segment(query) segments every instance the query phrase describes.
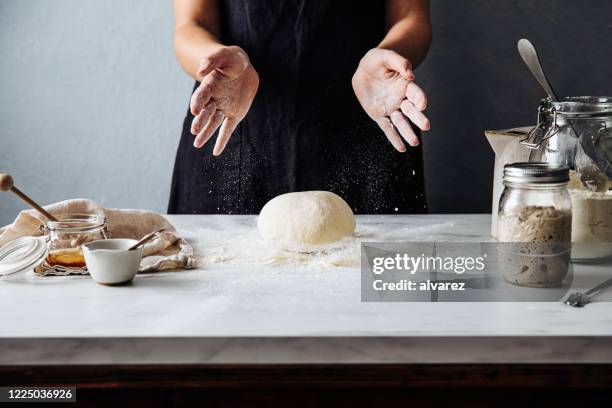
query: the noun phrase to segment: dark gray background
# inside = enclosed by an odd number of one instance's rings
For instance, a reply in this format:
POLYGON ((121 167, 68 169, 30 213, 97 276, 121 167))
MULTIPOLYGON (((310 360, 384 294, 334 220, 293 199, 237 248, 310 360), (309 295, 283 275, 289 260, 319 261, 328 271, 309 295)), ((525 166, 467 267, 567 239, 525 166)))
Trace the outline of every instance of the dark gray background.
POLYGON ((431 8, 434 30, 434 39, 427 59, 417 70, 417 79, 429 95, 428 115, 432 123, 432 130, 424 135, 425 166, 430 212, 489 212, 491 203, 492 173, 494 156, 483 134, 484 129, 496 129, 535 124, 538 102, 544 95, 518 55, 515 42, 524 37, 530 39, 539 51, 545 69, 558 95, 612 95, 612 0, 583 1, 571 0, 432 0, 431 8))

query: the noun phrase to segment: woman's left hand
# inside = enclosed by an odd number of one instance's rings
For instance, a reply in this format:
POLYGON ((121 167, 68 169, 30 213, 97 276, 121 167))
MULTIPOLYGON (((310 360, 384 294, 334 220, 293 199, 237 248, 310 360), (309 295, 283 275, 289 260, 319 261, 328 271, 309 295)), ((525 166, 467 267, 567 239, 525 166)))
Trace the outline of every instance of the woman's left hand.
POLYGON ((428 119, 423 113, 427 104, 427 99, 425 94, 415 82, 410 61, 394 51, 377 48, 373 48, 363 57, 352 79, 353 89, 360 103, 367 114, 378 124, 394 147, 402 153, 406 150, 402 137, 407 141, 410 146, 417 146, 419 142, 408 120, 409 119, 422 130, 429 130, 430 124, 428 119))

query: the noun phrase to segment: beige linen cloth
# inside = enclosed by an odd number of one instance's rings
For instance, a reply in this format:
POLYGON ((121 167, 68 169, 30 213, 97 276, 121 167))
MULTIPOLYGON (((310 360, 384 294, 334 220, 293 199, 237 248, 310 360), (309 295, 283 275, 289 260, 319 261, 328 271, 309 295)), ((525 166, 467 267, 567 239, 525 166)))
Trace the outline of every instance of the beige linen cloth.
MULTIPOLYGON (((140 265, 139 272, 146 272, 159 271, 171 269, 190 269, 197 266, 197 261, 193 253, 193 249, 187 241, 179 236, 175 228, 161 215, 150 211, 129 209, 110 209, 102 207, 92 200, 84 199, 72 199, 45 206, 45 209, 53 215, 59 218, 63 215, 72 214, 94 214, 106 217, 108 230, 109 238, 126 238, 140 240, 144 235, 162 228, 166 229, 143 247, 143 258, 140 265)), ((43 234, 40 228, 44 217, 34 210, 21 211, 14 223, 0 229, 0 246, 14 239, 25 236, 42 236, 43 234)))

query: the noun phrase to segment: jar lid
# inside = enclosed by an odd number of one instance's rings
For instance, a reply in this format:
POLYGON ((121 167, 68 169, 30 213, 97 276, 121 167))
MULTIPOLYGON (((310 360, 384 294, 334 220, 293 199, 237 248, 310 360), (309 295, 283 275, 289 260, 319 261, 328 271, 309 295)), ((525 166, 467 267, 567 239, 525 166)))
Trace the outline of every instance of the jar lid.
POLYGON ((549 97, 542 99, 541 104, 542 107, 547 110, 554 108, 557 114, 570 117, 571 118, 586 118, 602 116, 610 116, 612 113, 612 97, 604 96, 571 96, 569 97, 564 97, 558 101, 552 101, 549 97))
POLYGON ((84 232, 97 229, 97 228, 104 227, 106 223, 106 219, 104 216, 96 214, 74 214, 70 213, 59 217, 57 221, 46 220, 45 224, 47 229, 55 231, 56 230, 66 232, 84 232))
POLYGON ((24 272, 34 267, 45 257, 46 251, 46 245, 45 238, 26 237, 18 238, 0 246, 0 276, 13 274, 19 272, 24 272))
POLYGON ((504 181, 522 184, 550 184, 565 183, 569 181, 569 168, 563 165, 554 163, 521 162, 504 165, 504 181))

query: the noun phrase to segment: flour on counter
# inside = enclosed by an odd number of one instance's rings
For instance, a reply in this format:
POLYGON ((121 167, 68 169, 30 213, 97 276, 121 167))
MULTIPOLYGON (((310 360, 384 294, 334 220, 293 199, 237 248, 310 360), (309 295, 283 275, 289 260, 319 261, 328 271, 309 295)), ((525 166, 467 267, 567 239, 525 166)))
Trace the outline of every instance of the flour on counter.
POLYGON ((255 265, 264 265, 290 267, 298 269, 341 267, 360 267, 360 242, 393 241, 409 241, 419 235, 419 241, 433 241, 437 239, 436 232, 445 231, 452 228, 455 223, 449 222, 409 227, 403 224, 369 224, 357 227, 354 236, 348 237, 336 242, 318 245, 299 245, 280 244, 262 239, 258 232, 256 223, 252 221, 247 223, 234 223, 231 228, 221 229, 218 224, 208 229, 198 229, 194 238, 197 242, 194 246, 200 248, 205 248, 205 253, 195 254, 199 257, 199 265, 205 268, 212 265, 244 266, 255 265))

